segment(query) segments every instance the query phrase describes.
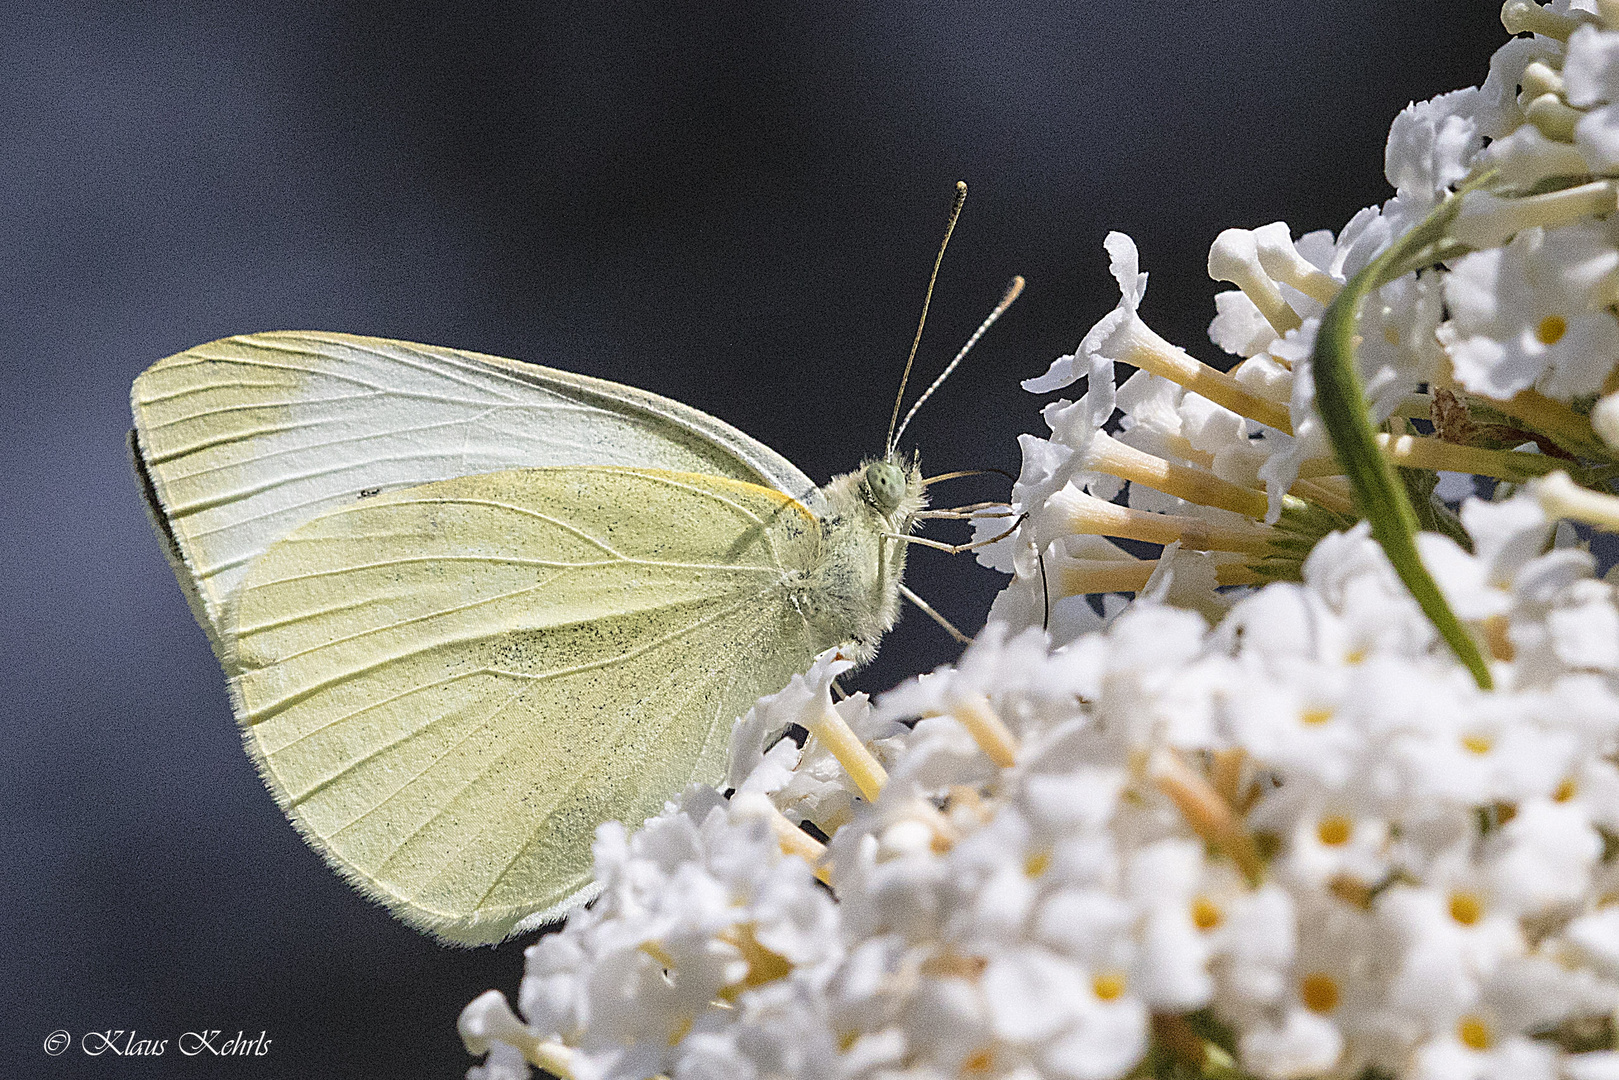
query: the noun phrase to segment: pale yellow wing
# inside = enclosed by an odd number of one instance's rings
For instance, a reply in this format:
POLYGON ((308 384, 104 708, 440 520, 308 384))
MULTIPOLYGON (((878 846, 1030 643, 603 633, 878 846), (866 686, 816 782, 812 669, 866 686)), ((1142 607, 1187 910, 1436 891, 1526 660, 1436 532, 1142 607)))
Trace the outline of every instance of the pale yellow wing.
POLYGON ((783 457, 731 426, 683 404, 629 387, 516 361, 452 349, 334 333, 280 332, 237 336, 202 345, 158 362, 136 379, 132 392, 135 460, 150 507, 192 608, 222 654, 220 614, 253 559, 300 524, 365 494, 515 467, 606 465, 659 468, 723 476, 774 488, 799 499, 814 498, 814 484, 783 457))
POLYGON ((794 583, 818 550, 820 526, 801 504, 765 488, 715 477, 648 470, 561 468, 501 472, 436 483, 353 503, 298 528, 254 562, 226 619, 235 644, 233 694, 249 747, 276 797, 313 845, 366 891, 413 924, 458 942, 494 942, 533 912, 559 912, 589 885, 593 829, 607 819, 635 827, 693 780, 719 781, 730 727, 758 695, 776 690, 831 642, 817 641, 792 602, 794 583))

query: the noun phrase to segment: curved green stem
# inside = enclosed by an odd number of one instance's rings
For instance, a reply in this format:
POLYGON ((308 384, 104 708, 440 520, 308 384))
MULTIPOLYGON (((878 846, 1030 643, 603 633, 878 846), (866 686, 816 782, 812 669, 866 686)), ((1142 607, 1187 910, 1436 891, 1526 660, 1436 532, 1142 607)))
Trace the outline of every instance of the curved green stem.
POLYGON ((1493 687, 1490 673, 1476 642, 1455 615, 1419 557, 1415 541, 1419 526, 1416 511, 1392 466, 1378 448, 1354 358, 1357 317, 1363 301, 1380 286, 1426 261, 1423 257, 1442 241, 1459 199, 1453 197, 1351 279, 1325 312, 1317 335, 1312 361, 1317 406, 1336 457, 1351 485, 1355 501, 1400 578, 1432 624, 1484 690, 1493 687))

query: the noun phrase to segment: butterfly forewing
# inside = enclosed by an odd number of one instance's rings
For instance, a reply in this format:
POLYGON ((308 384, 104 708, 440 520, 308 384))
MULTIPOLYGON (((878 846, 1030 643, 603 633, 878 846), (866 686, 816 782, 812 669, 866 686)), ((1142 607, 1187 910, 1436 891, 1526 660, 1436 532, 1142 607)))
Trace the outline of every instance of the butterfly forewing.
POLYGON ((562 906, 588 886, 594 826, 608 819, 636 826, 692 780, 718 781, 730 726, 758 695, 776 690, 832 641, 817 641, 793 603, 793 585, 815 556, 820 526, 802 505, 770 489, 711 476, 610 468, 511 470, 435 483, 355 502, 302 526, 255 560, 226 618, 236 704, 249 744, 278 800, 327 858, 408 920, 456 941, 498 941, 524 916, 562 906))
POLYGON ((286 332, 238 336, 203 345, 160 361, 137 379, 132 393, 137 461, 149 502, 177 557, 175 569, 218 649, 222 608, 255 557, 301 524, 365 494, 508 468, 568 465, 642 466, 722 476, 771 487, 803 500, 814 490, 808 477, 762 443, 698 410, 637 389, 520 362, 444 348, 332 333, 286 332))

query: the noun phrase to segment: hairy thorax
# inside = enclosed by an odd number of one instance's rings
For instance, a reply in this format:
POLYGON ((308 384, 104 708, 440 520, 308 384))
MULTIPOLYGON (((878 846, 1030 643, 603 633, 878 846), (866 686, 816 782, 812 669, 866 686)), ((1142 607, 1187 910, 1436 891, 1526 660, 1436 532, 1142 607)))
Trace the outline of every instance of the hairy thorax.
POLYGON ((824 508, 820 516, 822 538, 818 556, 802 578, 795 599, 818 640, 841 647, 847 657, 863 665, 874 657, 881 637, 897 622, 907 543, 892 537, 909 535, 925 502, 919 463, 913 460, 897 467, 903 489, 873 490, 870 461, 853 471, 836 477, 821 490, 824 508))

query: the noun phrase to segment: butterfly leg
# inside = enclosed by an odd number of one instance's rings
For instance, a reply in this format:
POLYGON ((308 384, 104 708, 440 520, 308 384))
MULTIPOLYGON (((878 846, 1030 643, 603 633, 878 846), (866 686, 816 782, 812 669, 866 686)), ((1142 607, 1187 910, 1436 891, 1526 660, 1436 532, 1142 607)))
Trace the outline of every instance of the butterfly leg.
POLYGON ((963 544, 952 545, 926 538, 896 533, 886 533, 880 534, 885 538, 923 546, 953 554, 958 554, 995 543, 1013 534, 1029 514, 1025 513, 1017 518, 1010 527, 996 536, 982 540, 963 544))
POLYGON ((914 515, 916 519, 937 519, 976 520, 977 518, 1008 517, 1012 516, 1011 506, 1003 502, 982 502, 955 507, 921 511, 914 515))

